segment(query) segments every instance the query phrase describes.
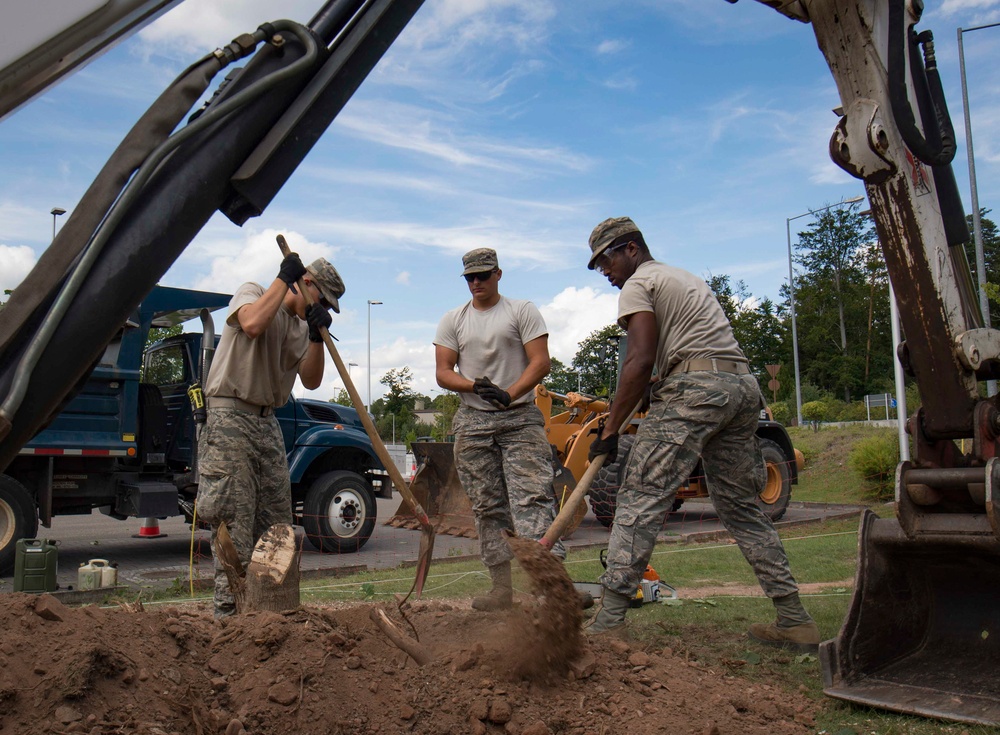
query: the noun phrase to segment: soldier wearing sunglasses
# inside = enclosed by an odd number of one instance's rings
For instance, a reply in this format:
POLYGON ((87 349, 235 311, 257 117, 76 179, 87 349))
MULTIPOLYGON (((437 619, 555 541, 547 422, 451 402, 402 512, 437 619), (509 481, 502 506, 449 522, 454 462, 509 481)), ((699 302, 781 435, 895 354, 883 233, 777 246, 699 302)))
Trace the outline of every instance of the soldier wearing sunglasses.
MULTIPOLYGON (((538 309, 530 301, 509 299, 499 294, 498 283, 502 276, 495 250, 480 247, 463 256, 463 274, 472 297, 467 303, 449 312, 441 319, 435 339, 437 384, 459 394, 462 402, 451 427, 456 439, 454 451, 459 478, 471 502, 481 546, 481 557, 492 578, 490 593, 472 600, 474 609, 488 611, 509 608, 512 603, 511 564, 512 553, 501 532, 508 531, 525 538, 539 540, 555 518, 556 506, 550 490, 553 477, 551 450, 544 431, 544 419, 533 401, 535 387, 550 371, 546 326, 538 309)), ((552 553, 564 559, 565 550, 560 542, 552 553)))

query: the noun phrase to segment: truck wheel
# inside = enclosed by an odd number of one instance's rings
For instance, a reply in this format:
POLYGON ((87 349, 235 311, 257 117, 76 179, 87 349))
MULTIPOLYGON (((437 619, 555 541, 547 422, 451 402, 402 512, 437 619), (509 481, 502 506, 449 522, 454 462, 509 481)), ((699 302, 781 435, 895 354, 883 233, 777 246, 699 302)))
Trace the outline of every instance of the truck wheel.
POLYGON ((791 488, 791 476, 787 458, 779 445, 774 441, 767 439, 760 439, 761 451, 766 464, 767 477, 764 489, 760 492, 757 498, 758 505, 772 521, 777 521, 784 515, 790 502, 791 488))
POLYGON ((16 552, 16 541, 26 538, 34 538, 37 531, 37 514, 33 498, 27 489, 20 483, 7 475, 0 475, 0 575, 6 575, 13 571, 16 552))
POLYGON ((589 492, 589 500, 592 511, 600 523, 606 527, 611 527, 615 516, 617 495, 632 446, 635 440, 634 435, 628 434, 620 437, 616 461, 605 465, 600 469, 594 479, 589 492))
POLYGON ((361 549, 373 533, 376 521, 376 502, 372 487, 360 474, 347 471, 335 471, 323 474, 314 481, 305 498, 302 521, 307 537, 314 548, 322 553, 352 553, 361 549))

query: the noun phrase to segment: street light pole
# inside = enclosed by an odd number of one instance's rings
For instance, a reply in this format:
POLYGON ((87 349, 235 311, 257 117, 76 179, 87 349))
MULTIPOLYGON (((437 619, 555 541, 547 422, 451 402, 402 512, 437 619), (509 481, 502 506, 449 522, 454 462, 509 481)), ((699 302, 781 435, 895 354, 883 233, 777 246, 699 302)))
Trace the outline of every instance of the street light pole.
MULTIPOLYGON (((979 297, 984 327, 990 327, 989 302, 985 287, 986 282, 985 259, 982 237, 982 229, 974 158, 973 143, 967 86, 966 70, 964 56, 963 33, 1000 26, 1000 22, 965 29, 957 28, 957 35, 966 137, 973 221, 973 234, 976 262, 977 277, 979 284, 979 297)), ((987 384, 987 394, 991 396, 996 393, 996 380, 989 380, 987 384)))
POLYGON ((54 241, 56 234, 56 221, 57 217, 66 213, 65 209, 58 207, 54 207, 51 211, 53 218, 53 223, 52 240, 54 241))
POLYGON ((367 403, 366 410, 370 411, 371 405, 371 309, 372 305, 380 305, 384 302, 377 300, 368 300, 368 359, 367 357, 368 367, 367 396, 367 403))
POLYGON ((797 419, 797 425, 801 426, 803 422, 800 373, 795 300, 795 292, 792 250, 790 231, 790 222, 799 218, 817 214, 845 204, 853 204, 864 200, 864 196, 858 196, 846 200, 798 215, 786 219, 786 230, 789 276, 789 296, 793 346, 793 361, 795 384, 797 419))

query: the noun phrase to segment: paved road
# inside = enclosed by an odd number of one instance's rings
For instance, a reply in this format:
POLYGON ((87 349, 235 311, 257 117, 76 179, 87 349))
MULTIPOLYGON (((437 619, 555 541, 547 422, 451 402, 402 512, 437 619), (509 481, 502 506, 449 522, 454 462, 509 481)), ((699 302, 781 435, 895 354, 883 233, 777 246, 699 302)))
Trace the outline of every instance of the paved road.
MULTIPOLYGON (((50 529, 39 528, 38 537, 58 541, 58 584, 61 591, 77 585, 77 571, 80 565, 98 557, 118 564, 119 583, 139 588, 150 587, 164 588, 176 584, 186 588, 191 571, 195 579, 210 580, 213 574, 208 532, 200 529, 193 534, 181 516, 160 521, 161 538, 133 538, 142 525, 139 519, 118 521, 95 512, 91 515, 56 517, 50 529)), ((380 523, 369 541, 358 554, 319 554, 305 541, 301 561, 303 576, 330 573, 392 568, 416 560, 421 532, 385 526, 380 523)), ((707 503, 687 502, 678 513, 671 514, 664 528, 664 536, 685 539, 725 534, 712 506, 707 503)), ((857 507, 835 505, 792 503, 781 525, 814 522, 859 514, 857 507)), ((606 545, 609 532, 589 513, 580 526, 566 542, 569 547, 600 547, 606 545)), ((433 558, 478 557, 478 540, 437 535, 433 558)), ((378 499, 379 519, 389 518, 398 506, 398 501, 378 499)), ((13 590, 12 577, 0 578, 0 593, 13 590)))

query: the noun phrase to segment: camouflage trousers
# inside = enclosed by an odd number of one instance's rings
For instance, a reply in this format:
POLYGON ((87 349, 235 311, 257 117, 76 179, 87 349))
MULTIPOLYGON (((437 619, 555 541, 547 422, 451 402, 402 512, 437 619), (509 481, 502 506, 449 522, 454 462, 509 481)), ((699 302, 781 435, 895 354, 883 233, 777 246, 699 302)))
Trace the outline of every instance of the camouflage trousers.
POLYGON ((782 543, 769 518, 757 507, 756 497, 766 482, 766 470, 755 432, 763 402, 755 377, 750 375, 704 372, 679 373, 664 380, 653 394, 651 408, 638 431, 617 498, 617 508, 609 544, 607 568, 600 581, 605 588, 630 596, 634 594, 653 552, 658 533, 673 504, 677 488, 686 482, 701 456, 709 495, 725 528, 732 535, 768 598, 782 597, 798 591, 782 543))
MULTIPOLYGON (((212 525, 213 556, 219 524, 225 523, 241 562, 246 566, 250 561, 255 544, 269 527, 276 523, 292 523, 289 473, 282 435, 275 416, 262 417, 231 408, 210 408, 206 422, 199 433, 198 462, 200 479, 197 503, 198 518, 212 525)), ((220 616, 234 613, 235 606, 226 574, 215 556, 215 615, 220 616)))
MULTIPOLYGON (((508 531, 520 537, 539 540, 548 529, 556 515, 556 504, 551 489, 553 479, 552 452, 544 431, 544 420, 538 408, 530 404, 503 411, 482 411, 462 406, 453 419, 452 430, 456 437, 454 451, 459 479, 472 504, 483 563, 489 568, 508 561, 514 556, 501 532, 508 531)), ((553 555, 565 558, 565 548, 559 541, 553 548, 553 555)))

